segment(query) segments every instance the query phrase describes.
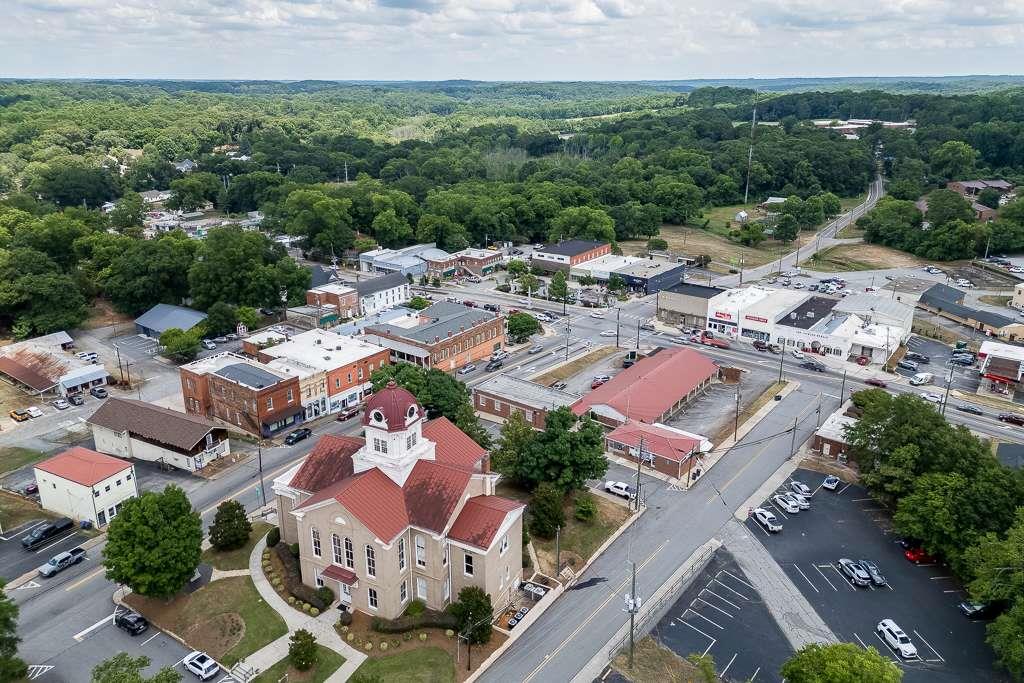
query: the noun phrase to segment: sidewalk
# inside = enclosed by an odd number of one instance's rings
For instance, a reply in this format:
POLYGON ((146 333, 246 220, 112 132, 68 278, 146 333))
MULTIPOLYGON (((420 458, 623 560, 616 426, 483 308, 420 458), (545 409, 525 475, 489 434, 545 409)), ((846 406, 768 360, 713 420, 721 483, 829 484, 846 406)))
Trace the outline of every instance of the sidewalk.
POLYGON ((249 573, 259 594, 286 622, 289 633, 265 646, 238 664, 258 672, 266 671, 275 664, 288 656, 289 637, 297 630, 304 629, 312 633, 320 645, 330 648, 345 657, 345 663, 327 679, 325 683, 341 683, 347 680, 366 659, 366 655, 356 650, 342 640, 334 628, 337 617, 336 610, 328 609, 316 618, 306 615, 291 607, 272 587, 262 571, 262 553, 266 546, 265 536, 255 545, 249 560, 249 573))

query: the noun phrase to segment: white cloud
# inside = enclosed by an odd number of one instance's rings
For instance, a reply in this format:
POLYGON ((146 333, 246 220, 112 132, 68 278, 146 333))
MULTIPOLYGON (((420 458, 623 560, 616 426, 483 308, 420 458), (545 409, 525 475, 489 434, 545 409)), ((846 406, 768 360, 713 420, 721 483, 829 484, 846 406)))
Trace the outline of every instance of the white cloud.
POLYGON ((1024 45, 1024 0, 864 0, 839 4, 812 0, 607 0, 7 0, 0 4, 0 44, 5 45, 4 76, 435 79, 448 78, 513 79, 623 79, 737 76, 998 73, 1019 72, 1024 45))

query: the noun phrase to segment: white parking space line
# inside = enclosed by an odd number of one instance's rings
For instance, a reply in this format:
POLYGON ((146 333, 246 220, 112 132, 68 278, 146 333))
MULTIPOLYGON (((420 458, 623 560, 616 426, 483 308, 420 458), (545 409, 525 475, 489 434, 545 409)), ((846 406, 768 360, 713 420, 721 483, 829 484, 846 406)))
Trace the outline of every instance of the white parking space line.
MULTIPOLYGON (((940 580, 953 579, 953 577, 951 576, 938 576, 934 577, 929 577, 931 581, 932 580, 940 580)), ((920 565, 923 566, 925 565, 920 565)))
POLYGON ((938 660, 933 660, 931 659, 923 661, 931 662, 935 662, 937 661, 945 663, 944 659, 937 651, 920 633, 915 630, 912 630, 930 650, 934 653, 938 660))
MULTIPOLYGON (((820 569, 817 565, 812 565, 814 568, 822 577, 833 589, 834 591, 838 592, 838 589, 836 587, 820 569)), ((830 567, 832 565, 826 565, 830 567)))
POLYGON ((771 503, 767 503, 766 505, 774 510, 785 519, 789 520, 789 518, 786 513, 782 512, 782 510, 777 507, 773 504, 771 503))
MULTIPOLYGON (((754 525, 763 533, 767 536, 770 537, 771 535, 762 525, 755 520, 755 524, 754 525)), ((717 498, 717 496, 714 497, 717 498)))
POLYGON ((843 584, 847 586, 851 590, 855 592, 857 590, 841 571, 840 569, 833 564, 829 564, 828 566, 835 570, 843 580, 843 584))
POLYGON ((718 640, 688 622, 684 620, 681 620, 681 623, 689 627, 698 633, 708 638, 711 642, 707 647, 702 654, 702 656, 707 654, 717 641, 718 640))
POLYGON ((691 609, 694 603, 700 602, 730 618, 734 618, 734 616, 728 612, 698 597, 694 599, 691 603, 691 609))
POLYGON ((78 530, 70 532, 70 533, 43 547, 36 551, 35 550, 36 554, 41 553, 66 540, 74 535, 78 530))
POLYGON ((855 631, 853 635, 865 650, 868 647, 855 631))
MULTIPOLYGON (((727 570, 722 570, 719 574, 723 573, 731 578, 736 581, 746 586, 752 590, 756 590, 751 584, 744 580, 732 574, 727 570)), ((744 597, 749 600, 745 595, 744 597)))
POLYGON ((760 670, 760 667, 758 667, 748 680, 750 682, 748 683, 753 683, 756 677, 760 670))
POLYGON ((144 641, 140 643, 140 647, 143 647, 161 634, 160 632, 157 632, 144 641))
POLYGON ((874 499, 868 498, 859 498, 857 499, 851 499, 851 502, 860 502, 871 501, 874 499))
POLYGON ((81 642, 89 633, 102 627, 113 621, 113 614, 110 615, 83 630, 73 636, 74 640, 81 642))
POLYGON ((4 541, 11 540, 20 536, 22 536, 28 533, 32 530, 47 523, 44 519, 44 521, 32 522, 8 530, 6 536, 0 536, 0 540, 4 541))
POLYGON ((710 589, 706 587, 701 590, 699 594, 703 594, 705 592, 709 593, 717 598, 722 601, 738 610, 742 608, 738 605, 710 590, 710 589))
POLYGON ((725 678, 726 673, 731 666, 737 657, 739 653, 735 653, 732 658, 722 671, 720 672, 719 677, 723 679, 725 678))
POLYGON ((836 495, 840 495, 846 491, 852 484, 848 483, 838 491, 837 491, 836 495))
POLYGON ((725 628, 712 620, 697 612, 693 610, 688 608, 684 614, 684 615, 688 612, 703 619, 717 628, 721 630, 725 630, 725 628))
POLYGON ((722 586, 728 590, 734 593, 741 598, 750 602, 750 598, 739 592, 734 589, 721 581, 715 577, 714 581, 722 586))
POLYGON ((816 593, 820 593, 819 589, 815 586, 799 567, 798 565, 794 564, 793 566, 801 575, 807 582, 815 591, 816 593))

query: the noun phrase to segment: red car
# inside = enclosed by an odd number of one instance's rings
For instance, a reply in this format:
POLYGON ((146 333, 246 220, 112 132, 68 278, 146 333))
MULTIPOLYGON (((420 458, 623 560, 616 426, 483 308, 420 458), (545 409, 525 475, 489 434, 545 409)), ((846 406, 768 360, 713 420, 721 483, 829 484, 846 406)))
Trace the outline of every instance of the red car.
POLYGON ((873 378, 865 380, 865 384, 881 388, 887 387, 887 383, 881 379, 873 378))
POLYGON ((355 406, 345 408, 340 411, 336 418, 337 421, 342 422, 352 418, 359 414, 359 407, 355 406))
POLYGON ((857 360, 858 365, 863 366, 869 365, 868 364, 870 360, 867 356, 860 356, 857 360))
POLYGON ((930 555, 921 547, 913 547, 905 550, 904 554, 907 559, 915 564, 933 564, 937 562, 936 558, 930 555))

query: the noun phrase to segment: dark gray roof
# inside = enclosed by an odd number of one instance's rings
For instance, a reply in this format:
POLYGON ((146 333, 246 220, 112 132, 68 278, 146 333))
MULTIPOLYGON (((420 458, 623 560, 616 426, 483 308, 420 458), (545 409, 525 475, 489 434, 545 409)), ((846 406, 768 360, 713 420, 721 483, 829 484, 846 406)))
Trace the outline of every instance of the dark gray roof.
POLYGON ((383 291, 409 284, 408 278, 400 272, 395 272, 384 276, 370 279, 362 280, 352 285, 357 290, 359 297, 368 296, 383 291))
POLYGON ((187 331, 207 318, 207 314, 190 308, 161 303, 156 305, 134 321, 136 324, 161 333, 169 329, 175 328, 187 331))
POLYGON ((727 290, 716 287, 684 282, 662 290, 683 295, 706 299, 709 299, 727 290))
POLYGON ((997 447, 997 459, 1004 465, 1010 468, 1019 470, 1024 468, 1024 444, 1008 443, 1000 443, 997 447))
POLYGON ((216 371, 217 375, 256 389, 261 389, 275 384, 281 380, 281 378, 257 367, 244 363, 237 363, 235 364, 227 365, 216 371))
POLYGON ((776 322, 782 325, 802 329, 809 329, 823 319, 838 304, 837 300, 823 297, 813 296, 806 300, 794 309, 781 315, 776 322))
POLYGON ((378 325, 365 328, 369 332, 379 330, 395 336, 414 340, 425 343, 433 343, 436 338, 445 339, 449 332, 455 334, 494 319, 495 314, 481 309, 448 302, 438 302, 421 311, 421 316, 432 319, 429 323, 412 328, 403 328, 390 325, 378 325))
POLYGON ((315 265, 309 269, 311 272, 311 279, 310 288, 320 287, 329 283, 336 279, 336 274, 332 269, 319 265, 315 265))
POLYGON ((959 304, 962 303, 964 296, 963 292, 952 287, 940 283, 932 286, 921 294, 920 301, 923 303, 934 306, 941 302, 946 302, 959 304))
POLYGON ((922 294, 919 300, 920 303, 963 319, 975 320, 994 328, 1001 328, 1018 323, 1013 318, 983 309, 977 309, 966 306, 961 303, 964 295, 960 291, 942 284, 935 284, 922 294))
POLYGON ((100 407, 86 422, 104 427, 117 432, 125 432, 183 450, 188 451, 205 438, 208 433, 224 428, 204 418, 135 400, 110 397, 100 407))
POLYGON ((605 242, 585 240, 566 240, 555 244, 546 245, 543 249, 537 250, 540 252, 568 256, 575 256, 597 248, 606 244, 605 242))

